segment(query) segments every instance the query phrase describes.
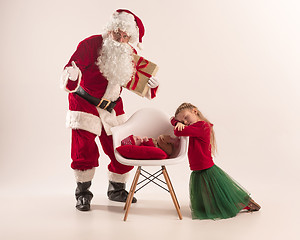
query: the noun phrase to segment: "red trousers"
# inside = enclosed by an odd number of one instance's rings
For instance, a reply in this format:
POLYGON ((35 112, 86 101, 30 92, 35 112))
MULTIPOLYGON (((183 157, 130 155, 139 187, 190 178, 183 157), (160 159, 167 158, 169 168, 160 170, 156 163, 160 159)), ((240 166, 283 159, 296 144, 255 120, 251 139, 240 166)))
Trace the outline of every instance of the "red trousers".
MULTIPOLYGON (((77 170, 85 170, 90 169, 94 167, 98 167, 99 165, 98 159, 100 155, 99 152, 98 147, 95 141, 96 135, 87 131, 83 130, 77 129, 76 130, 72 129, 71 155, 72 160, 71 167, 77 170)), ((112 136, 108 136, 103 127, 102 129, 101 136, 99 136, 100 142, 103 150, 105 154, 109 157, 111 161, 108 166, 108 170, 113 173, 122 174, 126 173, 133 169, 133 166, 124 165, 118 162, 115 157, 114 152, 113 145, 112 136)))

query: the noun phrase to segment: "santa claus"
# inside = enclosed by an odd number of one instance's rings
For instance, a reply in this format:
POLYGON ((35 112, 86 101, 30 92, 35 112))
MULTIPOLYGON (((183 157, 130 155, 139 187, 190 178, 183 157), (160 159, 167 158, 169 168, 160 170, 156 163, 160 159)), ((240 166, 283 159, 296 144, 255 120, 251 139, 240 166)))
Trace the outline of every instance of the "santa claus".
MULTIPOLYGON (((128 193, 125 189, 125 184, 130 171, 133 167, 120 164, 115 158, 111 133, 111 128, 117 125, 122 124, 125 120, 122 99, 120 96, 122 89, 131 79, 136 71, 133 62, 133 54, 138 52, 129 44, 141 43, 144 32, 144 27, 140 19, 130 11, 121 9, 114 13, 106 28, 105 33, 101 35, 94 35, 80 42, 76 50, 65 67, 62 76, 61 86, 69 93, 69 110, 67 114, 67 126, 72 129, 71 150, 71 156, 72 160, 71 167, 74 169, 77 186, 75 193, 77 202, 75 207, 79 210, 84 211, 90 210, 90 204, 93 194, 89 189, 98 163, 99 153, 95 140, 98 136, 104 152, 110 159, 108 178, 109 182, 107 195, 110 200, 114 201, 125 202, 127 198, 128 193)), ((149 90, 146 97, 150 99, 155 97, 157 89, 159 84, 156 78, 152 77, 148 81, 149 90)), ((133 202, 137 201, 134 197, 133 202)))

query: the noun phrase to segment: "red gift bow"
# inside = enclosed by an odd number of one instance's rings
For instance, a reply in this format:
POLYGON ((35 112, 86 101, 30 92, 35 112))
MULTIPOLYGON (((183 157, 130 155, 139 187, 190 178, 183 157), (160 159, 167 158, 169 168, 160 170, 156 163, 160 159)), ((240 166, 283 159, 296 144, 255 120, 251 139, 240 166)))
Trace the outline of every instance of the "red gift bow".
MULTIPOLYGON (((149 78, 152 76, 152 75, 141 70, 142 69, 147 67, 149 63, 150 62, 142 57, 140 57, 136 65, 136 67, 135 80, 133 85, 131 89, 134 90, 136 89, 134 88, 136 88, 139 81, 139 79, 138 72, 144 75, 149 78), (145 61, 145 64, 141 65, 142 61, 145 61)), ((132 79, 127 85, 126 87, 129 89, 130 84, 131 86, 132 79)))

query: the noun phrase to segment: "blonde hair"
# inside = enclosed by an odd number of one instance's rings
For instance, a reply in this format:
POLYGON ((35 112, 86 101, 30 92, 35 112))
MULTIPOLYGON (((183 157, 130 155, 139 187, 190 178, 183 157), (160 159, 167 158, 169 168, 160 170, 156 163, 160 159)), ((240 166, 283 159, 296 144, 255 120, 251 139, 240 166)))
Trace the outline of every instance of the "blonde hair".
MULTIPOLYGON (((197 107, 190 103, 182 103, 177 109, 175 113, 175 117, 182 111, 186 109, 191 110, 196 109, 197 113, 197 115, 200 119, 201 120, 206 122, 210 124, 212 123, 201 113, 197 107)), ((217 152, 217 148, 215 136, 214 130, 212 124, 210 127, 210 137, 211 151, 214 156, 217 152)))

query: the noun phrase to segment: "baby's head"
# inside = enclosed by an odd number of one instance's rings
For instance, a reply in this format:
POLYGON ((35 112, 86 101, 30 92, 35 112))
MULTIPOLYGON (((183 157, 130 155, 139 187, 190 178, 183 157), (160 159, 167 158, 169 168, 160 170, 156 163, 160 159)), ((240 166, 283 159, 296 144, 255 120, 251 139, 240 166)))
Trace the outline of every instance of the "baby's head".
POLYGON ((138 136, 131 135, 121 141, 121 145, 137 145, 137 146, 141 145, 142 141, 143 142, 142 138, 138 136))

